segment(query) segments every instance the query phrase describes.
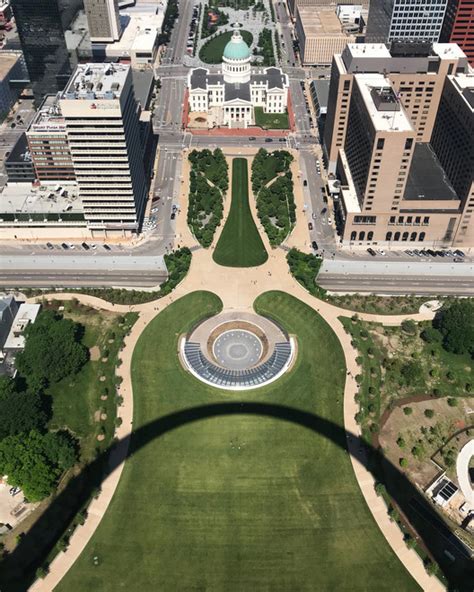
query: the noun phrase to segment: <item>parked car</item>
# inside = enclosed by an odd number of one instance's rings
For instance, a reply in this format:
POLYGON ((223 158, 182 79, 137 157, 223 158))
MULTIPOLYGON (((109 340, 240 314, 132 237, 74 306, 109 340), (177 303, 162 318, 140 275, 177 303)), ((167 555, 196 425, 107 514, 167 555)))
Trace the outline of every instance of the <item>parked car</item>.
POLYGON ((47 249, 49 250, 53 250, 54 248, 53 244, 52 244, 48 242, 46 245, 47 249))
POLYGON ((328 225, 332 225, 332 221, 331 217, 328 217, 327 221, 328 225))
POLYGON ((305 179, 303 182, 303 186, 305 186, 305 188, 308 184, 307 180, 305 179))
POLYGON ((176 214, 175 211, 173 211, 170 216, 170 219, 173 220, 176 218, 176 214))
POLYGON ((372 256, 376 256, 376 252, 371 248, 367 248, 367 252, 372 256))
POLYGON ((316 241, 312 241, 312 247, 314 250, 318 250, 318 246, 316 241))
POLYGON ((325 214, 327 212, 327 208, 325 207, 323 207, 321 211, 321 214, 325 214))
POLYGON ((413 257, 414 256, 414 252, 410 250, 405 250, 405 253, 411 257, 413 257))
POLYGON ((82 245, 83 249, 87 251, 91 249, 90 248, 88 244, 84 242, 82 244, 81 242, 81 247, 82 245))
POLYGON ((107 244, 103 244, 103 248, 108 251, 111 251, 111 247, 107 244))
POLYGON ((64 250, 68 250, 69 248, 69 247, 66 243, 62 243, 61 246, 64 250))
POLYGON ((256 137, 249 137, 249 139, 248 137, 249 141, 255 141, 256 139, 256 137))
POLYGON ((458 249, 457 249, 453 252, 459 257, 465 258, 463 257, 465 257, 465 253, 462 251, 458 249))
POLYGON ((455 262, 464 262, 464 258, 462 257, 456 257, 452 260, 455 262))
POLYGON ((21 490, 22 489, 18 486, 14 487, 12 487, 9 489, 9 493, 13 496, 17 495, 21 490))
POLYGON ((313 230, 313 225, 310 221, 308 224, 308 228, 310 231, 313 230))
POLYGON ((267 143, 273 142, 273 139, 271 138, 266 138, 265 141, 267 143))
POLYGON ((384 250, 382 249, 378 249, 378 253, 383 256, 387 255, 386 254, 384 250))
POLYGON ((313 212, 312 215, 312 219, 316 220, 317 216, 315 212, 313 212))

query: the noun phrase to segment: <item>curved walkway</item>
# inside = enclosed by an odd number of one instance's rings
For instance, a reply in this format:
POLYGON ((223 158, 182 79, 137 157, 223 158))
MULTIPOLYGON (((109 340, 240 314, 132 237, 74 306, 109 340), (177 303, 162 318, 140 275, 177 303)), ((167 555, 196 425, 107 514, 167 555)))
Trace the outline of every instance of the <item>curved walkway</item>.
POLYGON ((474 457, 474 439, 472 439, 465 444, 458 454, 456 465, 456 471, 461 490, 464 496, 470 505, 474 507, 474 489, 470 481, 469 466, 471 458, 474 457))
MULTIPOLYGON (((113 452, 123 460, 116 470, 104 480, 100 496, 91 503, 88 517, 84 525, 77 528, 72 536, 67 551, 60 553, 51 564, 49 574, 42 580, 37 580, 29 589, 34 592, 51 592, 77 559, 93 535, 107 509, 120 479, 128 449, 128 437, 132 431, 133 405, 133 392, 131 378, 131 361, 134 348, 142 332, 152 319, 172 302, 188 293, 198 290, 212 291, 221 298, 225 310, 253 311, 253 301, 262 293, 272 290, 280 290, 291 294, 318 312, 333 329, 342 345, 348 372, 344 394, 344 422, 347 432, 356 435, 348 437, 348 446, 354 472, 364 498, 380 529, 397 556, 422 589, 437 592, 445 589, 437 578, 426 573, 422 562, 416 552, 406 547, 400 528, 389 519, 385 502, 375 494, 374 480, 370 472, 358 461, 360 428, 355 421, 355 415, 358 409, 354 398, 358 389, 354 378, 359 370, 356 361, 358 353, 351 345, 351 338, 345 331, 338 317, 351 317, 354 313, 320 300, 309 294, 290 274, 284 252, 270 247, 267 237, 256 215, 254 199, 250 199, 252 212, 269 255, 267 262, 259 267, 249 268, 228 268, 217 265, 212 259, 213 246, 208 250, 202 249, 194 253, 190 270, 183 282, 169 295, 153 302, 134 306, 114 305, 95 297, 73 293, 56 293, 49 295, 56 300, 77 298, 81 303, 98 308, 119 312, 137 311, 139 318, 126 338, 121 355, 122 363, 116 372, 123 380, 119 390, 125 403, 117 411, 123 422, 116 432, 118 439, 125 439, 125 443, 113 452)), ((400 324, 404 319, 427 320, 433 318, 434 312, 428 312, 409 315, 378 315, 358 313, 359 319, 395 326, 400 324)))

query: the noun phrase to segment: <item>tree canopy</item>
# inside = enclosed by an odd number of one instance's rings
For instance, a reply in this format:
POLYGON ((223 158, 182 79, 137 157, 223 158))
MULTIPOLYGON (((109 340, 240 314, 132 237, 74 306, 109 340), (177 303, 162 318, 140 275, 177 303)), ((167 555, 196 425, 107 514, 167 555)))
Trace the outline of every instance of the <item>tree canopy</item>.
MULTIPOLYGON (((42 430, 45 426, 47 418, 44 410, 43 399, 40 392, 16 392, 14 387, 13 380, 6 378, 10 383, 7 387, 3 384, 0 384, 0 440, 3 440, 6 436, 14 435, 36 429, 42 430)), ((4 383, 5 377, 1 378, 0 383, 4 383)))
POLYGON ((8 483, 13 486, 20 486, 29 501, 38 501, 49 495, 53 490, 62 472, 72 466, 77 458, 76 445, 71 436, 64 432, 52 432, 44 434, 32 429, 28 434, 14 435, 4 438, 0 443, 0 473, 8 476, 8 483))
POLYGON ((52 311, 42 311, 38 316, 35 323, 26 328, 25 332, 26 340, 24 350, 17 355, 16 366, 20 373, 30 381, 44 380, 48 382, 57 382, 67 376, 77 373, 86 362, 88 358, 88 349, 80 342, 82 327, 71 320, 63 318, 52 311))
POLYGON ((441 333, 443 337, 443 347, 448 351, 458 354, 462 354, 467 353, 474 354, 474 302, 471 300, 455 300, 448 308, 442 310, 435 320, 433 324, 441 333))

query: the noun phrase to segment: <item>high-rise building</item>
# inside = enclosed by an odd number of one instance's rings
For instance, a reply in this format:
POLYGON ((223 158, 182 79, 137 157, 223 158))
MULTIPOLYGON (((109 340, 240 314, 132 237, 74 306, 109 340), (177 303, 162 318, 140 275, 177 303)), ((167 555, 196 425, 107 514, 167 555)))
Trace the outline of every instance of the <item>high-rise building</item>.
POLYGON ((384 44, 352 44, 333 59, 324 142, 329 171, 341 183, 333 185, 337 217, 336 221, 344 243, 353 245, 418 243, 422 242, 439 245, 474 244, 472 232, 463 221, 472 210, 473 148, 472 92, 474 81, 465 54, 454 44, 441 44, 394 42, 389 50, 384 44), (457 149, 449 146, 456 142, 457 149))
POLYGON ((45 100, 38 111, 26 134, 28 141, 29 150, 34 167, 36 178, 42 182, 55 181, 68 181, 75 180, 75 172, 69 147, 65 120, 60 111, 56 96, 50 94, 45 100))
POLYGON ((89 229, 94 233, 123 234, 138 231, 143 216, 148 188, 148 183, 145 173, 139 127, 139 107, 134 94, 130 65, 118 64, 85 64, 78 66, 59 99, 59 105, 66 124, 69 145, 80 195, 89 229))
POLYGON ((468 58, 472 66, 474 66, 474 0, 448 0, 447 9, 440 40, 444 42, 450 42, 458 44, 468 58))
POLYGON ((119 4, 118 0, 84 0, 85 11, 87 16, 91 42, 111 42, 119 40, 122 30, 119 12, 119 4))
POLYGON ((42 101, 46 94, 62 89, 66 83, 71 73, 71 66, 64 33, 82 6, 82 0, 12 0, 12 6, 21 46, 35 97, 38 104, 42 101))
POLYGON ((384 43, 396 40, 405 40, 414 39, 435 42, 439 41, 448 0, 377 0, 370 3, 366 33, 366 43, 384 43))
POLYGON ((462 208, 455 242, 460 246, 474 246, 474 223, 473 219, 474 203, 474 75, 458 74, 447 77, 440 102, 437 117, 434 125, 431 144, 447 176, 461 201, 462 208))

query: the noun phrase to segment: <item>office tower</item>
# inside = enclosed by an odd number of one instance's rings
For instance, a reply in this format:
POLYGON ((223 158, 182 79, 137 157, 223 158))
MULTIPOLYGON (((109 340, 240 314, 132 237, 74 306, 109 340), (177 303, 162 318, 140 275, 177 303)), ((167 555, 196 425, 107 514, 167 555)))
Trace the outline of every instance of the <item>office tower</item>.
POLYGON ((377 0, 370 3, 366 34, 366 43, 385 43, 394 40, 402 40, 414 39, 435 42, 439 41, 448 0, 377 0))
POLYGON ((440 40, 444 42, 450 42, 458 44, 470 61, 471 66, 474 66, 474 0, 448 0, 445 18, 440 40))
POLYGON ((471 247, 474 243, 474 225, 473 221, 474 199, 474 74, 458 74, 447 77, 440 102, 438 112, 433 131, 431 144, 447 176, 461 201, 462 212, 456 237, 456 245, 471 247))
POLYGON ((78 66, 60 97, 59 105, 66 124, 69 145, 85 216, 92 233, 110 235, 124 235, 138 230, 143 216, 148 187, 144 169, 142 148, 139 131, 139 109, 134 93, 130 66, 122 64, 86 64, 78 66))
MULTIPOLYGON (((329 172, 340 181, 340 187, 333 187, 337 214, 336 219, 344 243, 349 245, 427 243, 446 246, 461 242, 462 222, 468 198, 468 178, 472 179, 472 106, 470 120, 468 105, 473 96, 468 90, 474 83, 465 54, 454 44, 441 44, 394 42, 389 50, 384 44, 352 44, 333 59, 324 141, 329 172), (449 169, 448 149, 440 150, 438 137, 448 136, 446 123, 441 133, 440 114, 447 113, 446 98, 447 79, 453 85, 463 81, 463 91, 457 94, 460 103, 458 125, 451 128, 452 141, 463 142, 466 149, 462 157, 462 145, 450 154, 452 159, 459 153, 457 166, 463 166, 464 175, 462 184, 449 169)), ((465 243, 472 239, 466 230, 465 243)))
POLYGON ((85 11, 87 16, 91 42, 111 42, 119 40, 122 30, 120 21, 118 0, 84 0, 85 11))
POLYGON ((82 0, 12 0, 12 6, 20 41, 36 102, 40 103, 46 94, 61 90, 66 83, 71 73, 71 66, 64 33, 82 6, 82 0))
POLYGON ((36 178, 45 183, 52 181, 68 181, 75 180, 75 172, 69 147, 65 120, 60 111, 56 96, 49 95, 45 100, 38 111, 26 134, 28 140, 29 150, 34 167, 36 178))

